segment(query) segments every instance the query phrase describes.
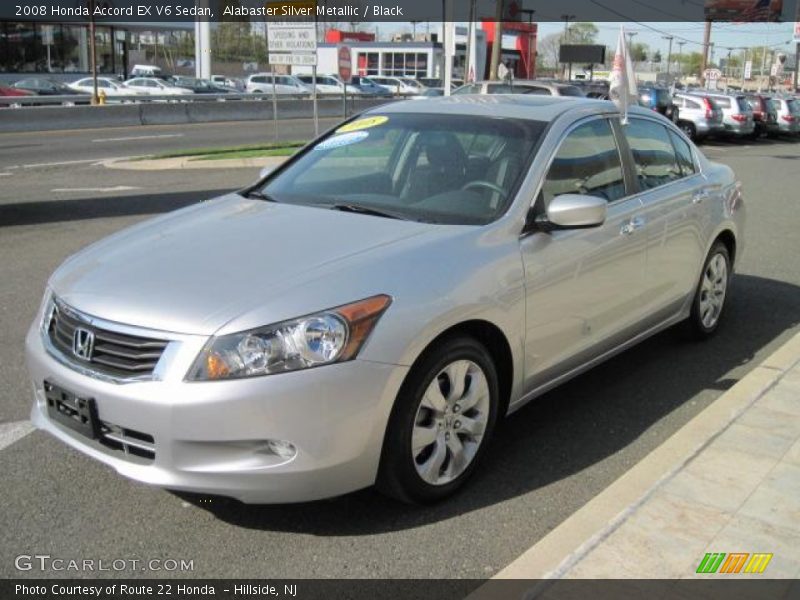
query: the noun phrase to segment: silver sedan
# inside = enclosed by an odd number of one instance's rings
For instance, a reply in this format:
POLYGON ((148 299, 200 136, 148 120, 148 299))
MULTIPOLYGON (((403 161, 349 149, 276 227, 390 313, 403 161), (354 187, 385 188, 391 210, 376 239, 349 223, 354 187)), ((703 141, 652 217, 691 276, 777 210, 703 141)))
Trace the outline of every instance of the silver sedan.
POLYGON ((25 344, 34 393, 32 420, 38 427, 128 477, 167 488, 230 496, 251 503, 304 501, 337 495, 372 485, 407 502, 432 502, 454 493, 477 468, 500 419, 550 389, 663 329, 680 323, 697 338, 709 337, 720 326, 735 264, 743 250, 744 203, 732 169, 708 161, 678 128, 654 112, 633 108, 624 124, 614 104, 600 100, 510 96, 464 96, 399 103, 370 110, 331 130, 249 188, 153 219, 118 233, 71 256, 53 275, 25 344))

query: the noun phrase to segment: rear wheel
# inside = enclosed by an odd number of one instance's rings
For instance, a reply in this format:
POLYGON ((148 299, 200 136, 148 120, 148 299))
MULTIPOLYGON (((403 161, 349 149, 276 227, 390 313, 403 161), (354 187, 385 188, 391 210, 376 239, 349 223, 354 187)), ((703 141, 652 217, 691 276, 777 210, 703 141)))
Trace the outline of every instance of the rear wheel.
POLYGON ((679 124, 680 129, 693 141, 697 139, 696 129, 693 123, 686 121, 680 121, 679 124))
POLYGON ((465 483, 476 467, 496 424, 499 402, 499 388, 496 370, 490 355, 482 344, 469 337, 455 337, 447 340, 426 355, 413 367, 399 393, 386 431, 377 484, 379 490, 404 502, 427 503, 438 501, 452 494, 465 483))
POLYGON ((688 324, 694 336, 701 339, 709 337, 717 330, 725 307, 732 274, 730 255, 724 243, 718 241, 712 247, 706 259, 693 303, 691 313, 688 324))

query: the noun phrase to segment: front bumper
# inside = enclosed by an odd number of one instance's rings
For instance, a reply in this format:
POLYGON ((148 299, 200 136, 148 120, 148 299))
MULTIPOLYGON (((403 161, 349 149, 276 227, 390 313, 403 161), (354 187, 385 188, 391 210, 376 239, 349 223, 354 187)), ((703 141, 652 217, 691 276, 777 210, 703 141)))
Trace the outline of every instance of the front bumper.
POLYGON ((230 381, 186 383, 182 377, 203 340, 184 342, 172 363, 174 368, 160 381, 121 383, 105 382, 78 372, 54 359, 44 348, 39 327, 34 323, 26 338, 26 356, 34 393, 31 422, 79 451, 114 468, 119 473, 134 480, 176 490, 233 497, 247 503, 277 503, 306 501, 339 495, 371 485, 375 480, 385 430, 393 402, 409 368, 359 360, 289 373, 230 381), (84 398, 94 398, 100 421, 152 436, 154 452, 152 459, 129 454, 85 437, 52 420, 48 414, 44 390, 45 380, 84 398), (288 460, 268 450, 268 440, 289 441, 296 449, 296 455, 288 460))

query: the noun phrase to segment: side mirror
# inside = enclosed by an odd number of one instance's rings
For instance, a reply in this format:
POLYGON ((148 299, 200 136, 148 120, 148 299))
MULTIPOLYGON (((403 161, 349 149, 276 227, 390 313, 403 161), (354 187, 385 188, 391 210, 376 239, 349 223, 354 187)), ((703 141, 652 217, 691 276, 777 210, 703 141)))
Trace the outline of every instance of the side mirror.
POLYGON ((563 194, 552 199, 545 215, 541 215, 535 219, 540 230, 547 231, 558 229, 575 229, 596 227, 604 224, 607 214, 607 200, 598 197, 578 194, 563 194))

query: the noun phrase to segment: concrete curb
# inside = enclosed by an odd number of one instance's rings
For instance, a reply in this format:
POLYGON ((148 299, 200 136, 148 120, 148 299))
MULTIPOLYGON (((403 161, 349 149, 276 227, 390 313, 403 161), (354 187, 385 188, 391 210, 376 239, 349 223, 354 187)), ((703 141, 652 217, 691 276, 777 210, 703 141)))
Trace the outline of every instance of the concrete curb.
POLYGON ((140 171, 175 170, 186 169, 219 169, 242 168, 261 168, 267 166, 276 166, 285 161, 287 157, 267 157, 209 160, 197 160, 198 157, 179 157, 175 158, 136 160, 110 160, 102 163, 104 167, 114 169, 140 171))
MULTIPOLYGON (((535 580, 559 578, 625 522, 664 482, 670 479, 778 382, 790 369, 800 362, 800 332, 788 341, 707 408, 603 491, 493 577, 494 579, 535 580)), ((491 596, 491 589, 479 588, 469 597, 473 600, 491 596)))

